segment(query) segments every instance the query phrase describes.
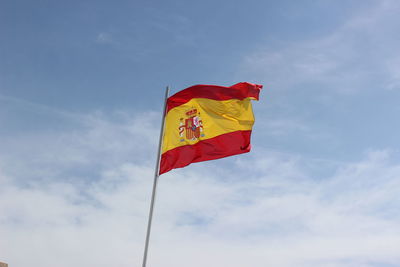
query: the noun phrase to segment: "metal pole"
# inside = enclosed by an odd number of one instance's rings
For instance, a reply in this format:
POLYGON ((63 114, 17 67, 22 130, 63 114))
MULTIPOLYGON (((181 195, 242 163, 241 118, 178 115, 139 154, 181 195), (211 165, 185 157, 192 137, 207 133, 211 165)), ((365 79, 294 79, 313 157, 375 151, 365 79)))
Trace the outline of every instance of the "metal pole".
POLYGON ((160 162, 161 154, 162 143, 163 139, 165 122, 166 109, 167 101, 169 93, 169 86, 166 87, 166 88, 164 104, 163 111, 162 122, 160 131, 159 144, 156 164, 155 171, 153 186, 152 193, 148 222, 147 229, 145 245, 142 267, 146 267, 148 249, 151 227, 153 214, 156 192, 158 179, 159 177, 160 162))

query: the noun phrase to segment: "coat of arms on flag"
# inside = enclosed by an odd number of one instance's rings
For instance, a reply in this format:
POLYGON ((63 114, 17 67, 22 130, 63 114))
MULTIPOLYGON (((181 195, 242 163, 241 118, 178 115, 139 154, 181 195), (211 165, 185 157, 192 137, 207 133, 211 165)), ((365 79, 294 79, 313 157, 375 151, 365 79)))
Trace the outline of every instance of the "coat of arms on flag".
POLYGON ((192 107, 192 108, 185 112, 186 118, 180 118, 179 129, 180 142, 184 142, 186 137, 187 141, 188 140, 194 141, 200 138, 205 136, 203 132, 203 123, 200 114, 196 108, 192 107))

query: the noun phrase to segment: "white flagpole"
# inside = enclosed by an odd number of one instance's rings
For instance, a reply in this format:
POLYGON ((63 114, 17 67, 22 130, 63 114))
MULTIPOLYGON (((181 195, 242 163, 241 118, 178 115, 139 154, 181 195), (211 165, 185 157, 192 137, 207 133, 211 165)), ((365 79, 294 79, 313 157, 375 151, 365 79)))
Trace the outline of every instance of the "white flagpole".
POLYGON ((148 249, 151 227, 153 214, 156 192, 159 175, 160 164, 161 152, 163 137, 164 133, 165 119, 168 95, 169 95, 169 86, 166 87, 162 119, 162 122, 160 131, 159 144, 157 156, 153 186, 152 193, 150 208, 148 221, 146 237, 143 261, 142 267, 146 267, 148 249))

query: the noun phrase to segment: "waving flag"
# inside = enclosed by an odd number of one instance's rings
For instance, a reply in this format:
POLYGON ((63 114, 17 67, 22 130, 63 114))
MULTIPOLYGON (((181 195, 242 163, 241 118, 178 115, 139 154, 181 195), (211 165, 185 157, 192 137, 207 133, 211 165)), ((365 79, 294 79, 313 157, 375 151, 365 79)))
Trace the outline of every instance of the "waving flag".
POLYGON ((166 109, 165 126, 160 167, 160 174, 167 172, 175 168, 180 168, 189 165, 190 163, 211 160, 248 152, 250 151, 250 140, 254 117, 252 109, 251 100, 258 100, 260 90, 263 86, 244 82, 236 84, 230 87, 226 87, 210 85, 196 85, 183 90, 168 98, 166 109))

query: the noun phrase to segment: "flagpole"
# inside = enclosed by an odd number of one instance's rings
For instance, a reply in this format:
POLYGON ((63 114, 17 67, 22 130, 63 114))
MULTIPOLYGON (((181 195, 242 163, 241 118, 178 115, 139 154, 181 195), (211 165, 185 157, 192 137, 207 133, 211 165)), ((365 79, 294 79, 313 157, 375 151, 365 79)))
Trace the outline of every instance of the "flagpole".
POLYGON ((163 111, 161 127, 160 132, 159 143, 155 170, 154 179, 152 193, 150 208, 148 221, 146 237, 143 261, 142 267, 146 267, 147 260, 147 256, 149 243, 151 228, 153 214, 155 201, 156 192, 159 175, 160 164, 161 152, 163 138, 164 132, 165 121, 166 109, 167 101, 169 93, 169 86, 166 87, 165 95, 163 111))

